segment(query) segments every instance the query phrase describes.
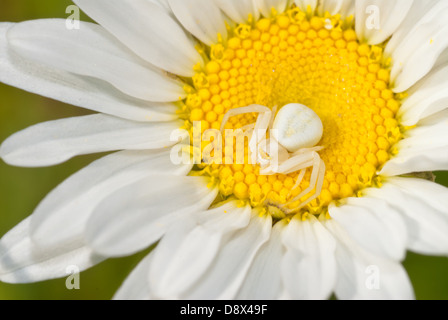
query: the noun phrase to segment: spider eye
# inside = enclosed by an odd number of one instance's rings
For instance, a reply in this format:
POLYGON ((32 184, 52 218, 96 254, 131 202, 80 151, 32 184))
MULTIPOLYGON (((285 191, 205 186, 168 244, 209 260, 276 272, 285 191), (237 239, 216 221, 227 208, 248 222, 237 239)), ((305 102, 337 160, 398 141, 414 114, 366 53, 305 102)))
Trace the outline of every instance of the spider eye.
POLYGON ((287 104, 278 113, 275 119, 273 127, 273 136, 282 146, 292 153, 304 148, 311 148, 317 145, 322 138, 323 134, 323 125, 318 115, 312 109, 300 104, 287 104))

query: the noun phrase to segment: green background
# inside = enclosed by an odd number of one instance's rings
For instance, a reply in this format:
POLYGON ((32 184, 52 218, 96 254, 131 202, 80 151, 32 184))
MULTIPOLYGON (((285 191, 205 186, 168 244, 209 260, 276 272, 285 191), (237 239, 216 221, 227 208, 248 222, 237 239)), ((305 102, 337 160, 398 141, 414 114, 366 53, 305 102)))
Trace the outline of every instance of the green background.
MULTIPOLYGON (((32 213, 34 209, 47 193, 69 176, 85 166, 99 156, 81 156, 55 167, 33 169, 19 168, 8 166, 0 160, 0 237, 22 220, 32 213)), ((81 274, 81 290, 66 290, 64 278, 35 284, 15 285, 0 283, 0 299, 110 299, 128 274, 144 256, 146 252, 128 258, 109 260, 81 274)), ((0 83, 0 143, 12 134, 36 123, 62 118, 88 114, 88 111, 28 93, 0 83)), ((412 281, 418 299, 448 299, 448 258, 430 257, 409 254, 404 264, 412 281)), ((15 22, 34 19, 59 17, 64 18, 68 16, 65 12, 67 6, 73 4, 68 0, 0 0, 0 22, 15 22)), ((448 186, 448 173, 437 173, 438 182, 448 186)), ((82 20, 87 20, 87 16, 82 16, 82 20)))

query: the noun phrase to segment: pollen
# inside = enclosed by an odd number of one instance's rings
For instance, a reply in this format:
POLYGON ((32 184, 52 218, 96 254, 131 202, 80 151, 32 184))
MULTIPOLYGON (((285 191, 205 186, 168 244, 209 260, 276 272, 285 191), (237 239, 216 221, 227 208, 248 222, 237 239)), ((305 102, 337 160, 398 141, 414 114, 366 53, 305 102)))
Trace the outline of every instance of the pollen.
MULTIPOLYGON (((232 109, 258 104, 274 109, 293 103, 303 104, 314 111, 322 121, 324 133, 319 145, 323 147, 319 154, 327 167, 320 196, 302 209, 303 214, 326 214, 328 206, 331 202, 360 195, 362 190, 375 184, 379 170, 390 158, 395 145, 403 136, 403 130, 396 116, 402 102, 391 90, 389 65, 383 54, 384 45, 370 46, 359 41, 355 32, 352 19, 343 20, 338 16, 331 16, 328 12, 321 16, 303 12, 293 5, 283 13, 270 18, 262 18, 252 24, 244 24, 229 27, 229 39, 209 47, 203 46, 207 63, 191 80, 192 85, 184 102, 188 115, 186 121, 193 127, 192 122, 200 121, 205 128, 219 129, 226 113, 232 109)), ((223 156, 223 163, 201 164, 195 167, 195 173, 209 175, 216 179, 222 199, 237 199, 249 203, 253 208, 261 207, 276 217, 281 216, 285 203, 291 211, 305 199, 290 202, 310 186, 311 173, 309 169, 297 186, 299 172, 261 176, 259 166, 250 164, 247 143, 242 150, 232 149, 223 156), (242 151, 243 164, 234 164, 236 151, 242 151)), ((257 114, 243 114, 230 118, 224 129, 240 129, 257 121, 257 114)), ((208 146, 204 143, 202 149, 208 146)))

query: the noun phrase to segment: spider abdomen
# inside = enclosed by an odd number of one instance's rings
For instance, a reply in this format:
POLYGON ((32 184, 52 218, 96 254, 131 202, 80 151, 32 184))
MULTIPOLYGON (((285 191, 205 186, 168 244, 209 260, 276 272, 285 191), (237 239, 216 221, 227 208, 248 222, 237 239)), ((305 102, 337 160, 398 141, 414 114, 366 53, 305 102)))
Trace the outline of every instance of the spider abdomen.
POLYGON ((292 153, 304 148, 311 148, 317 145, 322 138, 323 134, 323 125, 318 115, 312 109, 300 104, 287 104, 278 113, 275 119, 272 133, 275 139, 285 148, 292 153))

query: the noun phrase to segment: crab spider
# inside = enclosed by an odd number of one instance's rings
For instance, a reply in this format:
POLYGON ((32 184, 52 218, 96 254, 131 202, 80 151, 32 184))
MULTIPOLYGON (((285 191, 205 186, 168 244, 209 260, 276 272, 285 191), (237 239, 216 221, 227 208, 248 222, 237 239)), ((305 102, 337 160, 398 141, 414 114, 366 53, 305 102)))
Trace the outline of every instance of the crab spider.
POLYGON ((319 196, 322 190, 325 173, 325 164, 318 153, 323 147, 316 146, 322 138, 323 132, 323 125, 317 114, 306 106, 299 104, 289 104, 282 107, 276 115, 276 106, 272 110, 265 106, 255 105, 229 110, 223 118, 221 129, 222 132, 230 118, 241 114, 254 113, 259 114, 255 123, 241 129, 250 136, 249 147, 252 163, 260 165, 260 171, 262 175, 285 174, 300 171, 293 190, 299 186, 303 179, 308 168, 312 168, 309 187, 280 208, 288 213, 293 213, 304 207, 319 196), (310 196, 294 210, 284 208, 289 204, 298 200, 308 195, 310 196), (265 138, 269 129, 271 133, 269 139, 265 138))

